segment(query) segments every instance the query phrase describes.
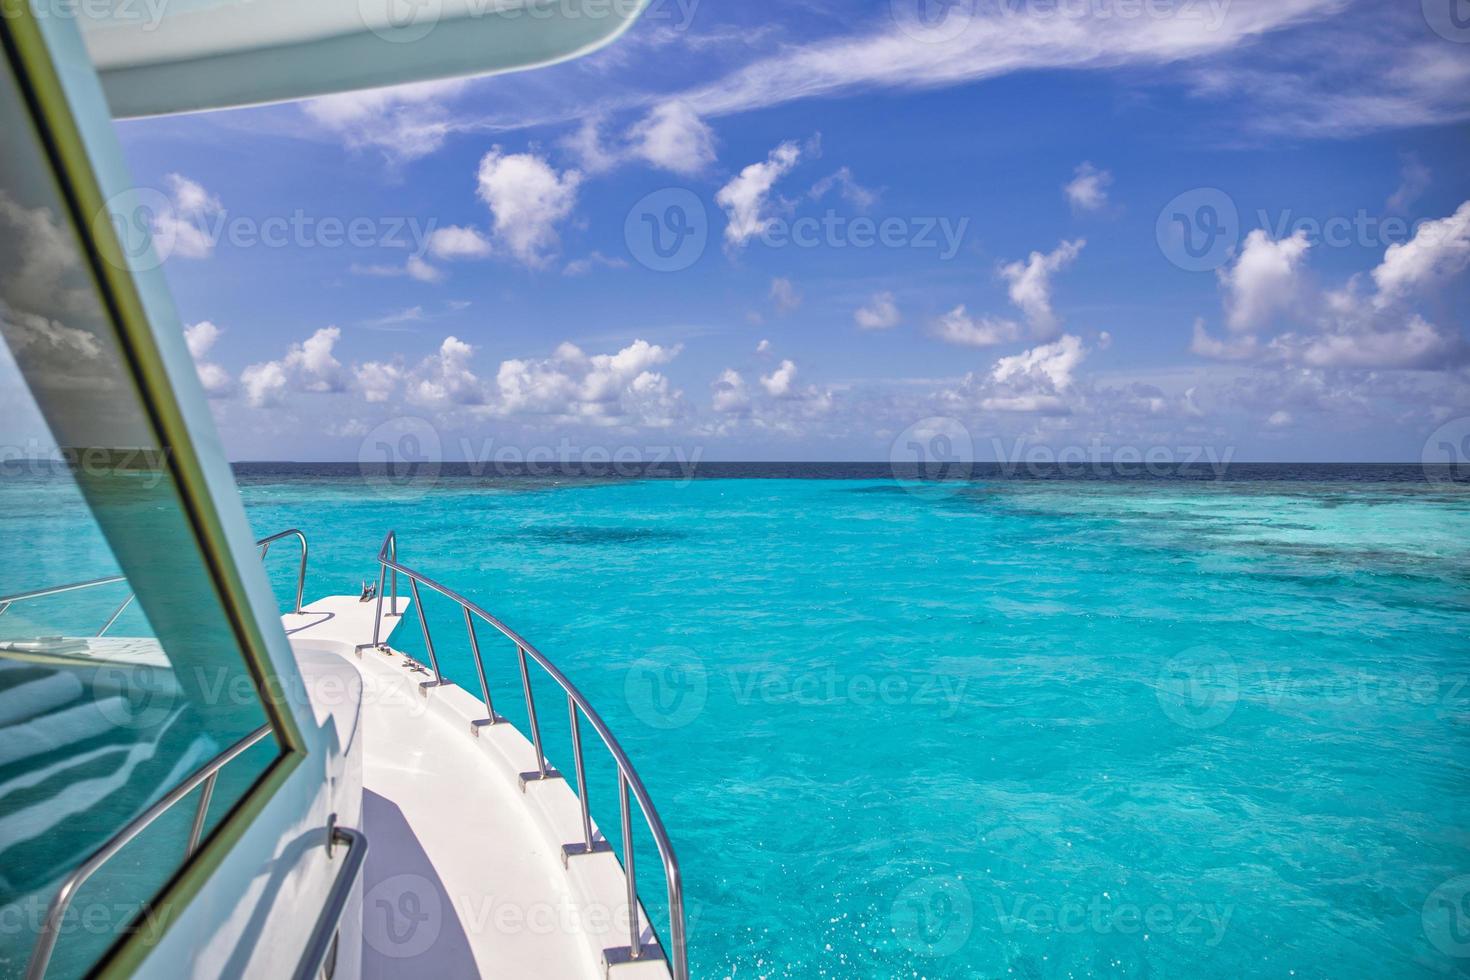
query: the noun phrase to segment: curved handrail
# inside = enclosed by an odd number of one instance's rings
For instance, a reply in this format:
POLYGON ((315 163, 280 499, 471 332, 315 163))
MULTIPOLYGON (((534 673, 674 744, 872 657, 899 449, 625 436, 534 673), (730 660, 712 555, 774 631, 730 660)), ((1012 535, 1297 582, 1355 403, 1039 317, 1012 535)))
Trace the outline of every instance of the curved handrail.
POLYGON ((293 536, 299 540, 300 546, 300 560, 297 580, 296 599, 294 610, 294 614, 301 614, 309 548, 307 539, 304 533, 298 529, 291 528, 266 537, 257 541, 256 545, 261 548, 261 560, 264 561, 268 554, 271 544, 279 540, 293 536))
POLYGON ((64 585, 47 587, 6 596, 0 598, 0 612, 14 602, 45 597, 53 595, 121 582, 125 580, 125 576, 118 575, 64 585))
POLYGON ((186 857, 190 856, 197 845, 197 831, 202 824, 216 776, 223 767, 272 731, 267 723, 235 743, 176 786, 107 841, 64 879, 47 909, 26 973, 27 980, 42 980, 55 947, 65 913, 83 884, 113 856, 164 813, 200 785, 205 784, 195 822, 195 828, 186 857))
POLYGON ((522 774, 523 781, 542 780, 558 774, 548 771, 525 660, 528 654, 567 694, 584 832, 583 850, 566 853, 590 853, 596 850, 591 834, 577 711, 589 721, 618 767, 625 873, 628 887, 630 931, 629 957, 636 961, 644 952, 640 928, 628 801, 629 792, 636 799, 662 859, 667 883, 670 921, 671 970, 674 980, 688 980, 688 970, 682 881, 673 846, 651 798, 630 759, 597 711, 560 669, 516 631, 477 604, 397 560, 396 531, 389 531, 377 556, 380 569, 373 646, 379 646, 383 588, 388 571, 394 574, 392 611, 396 614, 396 576, 408 577, 434 674, 434 685, 444 685, 417 588, 422 584, 457 604, 463 611, 491 725, 498 721, 492 705, 471 617, 479 618, 516 644, 536 757, 536 771, 522 774))
POLYGON ((329 826, 327 853, 330 860, 337 845, 348 847, 347 858, 339 869, 294 975, 295 980, 316 980, 324 976, 331 977, 332 971, 324 972, 324 967, 338 938, 340 922, 360 880, 368 850, 368 839, 361 831, 339 826, 332 822, 329 826))
MULTIPOLYGON (((11 605, 23 601, 113 584, 126 581, 126 576, 119 575, 63 585, 47 587, 0 597, 0 615, 4 615, 11 605)), ((254 542, 261 550, 262 562, 266 558, 271 544, 284 538, 294 536, 299 539, 301 555, 298 573, 294 613, 301 614, 309 548, 306 536, 300 529, 292 528, 269 536, 254 542)), ((100 638, 110 629, 135 598, 136 593, 130 593, 95 635, 100 638)))

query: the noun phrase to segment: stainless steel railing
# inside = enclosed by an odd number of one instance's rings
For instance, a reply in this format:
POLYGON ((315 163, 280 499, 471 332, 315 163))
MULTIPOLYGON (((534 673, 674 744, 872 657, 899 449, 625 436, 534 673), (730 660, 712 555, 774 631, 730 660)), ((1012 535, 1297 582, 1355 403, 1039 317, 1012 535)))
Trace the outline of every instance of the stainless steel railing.
POLYGON ((304 533, 298 529, 292 528, 266 537, 257 541, 256 545, 261 548, 261 559, 263 563, 269 552, 271 544, 282 539, 293 536, 298 539, 300 547, 300 554, 296 593, 296 599, 293 612, 297 615, 301 613, 306 572, 307 568, 309 547, 307 539, 304 533))
MULTIPOLYGON (((71 584, 48 587, 0 597, 0 616, 4 614, 15 603, 127 581, 125 576, 112 576, 71 584)), ((298 529, 292 528, 256 541, 256 546, 261 548, 261 561, 265 560, 272 543, 293 536, 299 540, 300 556, 296 587, 294 613, 301 614, 309 548, 305 534, 298 529)), ((135 593, 129 593, 94 636, 101 637, 114 625, 135 598, 135 593)))
POLYGON ((566 694, 583 837, 582 841, 562 846, 564 862, 574 856, 610 850, 605 840, 594 841, 588 803, 579 717, 584 717, 601 739, 617 767, 624 867, 629 908, 629 945, 604 951, 609 963, 635 961, 660 955, 656 943, 643 944, 632 838, 631 799, 636 799, 662 860, 667 886, 670 926, 670 964, 673 980, 688 980, 685 916, 680 870, 669 836, 634 766, 602 718, 566 676, 554 664, 523 637, 479 605, 398 561, 395 531, 389 531, 377 557, 380 569, 377 591, 377 609, 372 647, 380 647, 384 585, 391 586, 390 615, 399 615, 397 575, 407 577, 434 679, 424 684, 425 688, 445 685, 420 596, 420 584, 454 602, 461 608, 488 718, 473 724, 472 731, 505 721, 495 714, 474 623, 477 617, 515 644, 535 757, 535 769, 521 774, 522 790, 528 783, 562 776, 546 760, 528 668, 528 658, 535 661, 566 694))
POLYGON ((222 768, 271 732, 271 726, 267 723, 235 743, 181 782, 106 842, 65 878, 47 908, 25 975, 28 980, 41 980, 44 976, 57 942, 66 912, 82 885, 110 859, 162 815, 195 789, 203 786, 185 856, 187 861, 197 848, 217 776, 222 768))

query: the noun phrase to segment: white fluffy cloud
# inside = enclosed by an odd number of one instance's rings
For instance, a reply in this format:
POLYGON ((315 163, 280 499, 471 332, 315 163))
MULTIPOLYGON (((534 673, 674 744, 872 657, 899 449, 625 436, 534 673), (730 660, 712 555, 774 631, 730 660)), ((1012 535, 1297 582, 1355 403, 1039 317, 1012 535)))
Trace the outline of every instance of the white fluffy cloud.
POLYGON ((1252 335, 1227 339, 1217 339, 1210 334, 1202 318, 1196 319, 1190 348, 1191 352, 1199 356, 1215 360, 1245 360, 1255 357, 1258 351, 1257 338, 1252 335))
POLYGON ((675 99, 655 105, 619 137, 606 141, 603 135, 604 115, 586 116, 574 132, 560 141, 560 145, 574 155, 583 171, 589 174, 605 173, 628 161, 637 160, 659 169, 687 177, 695 176, 709 169, 716 159, 714 132, 688 104, 675 99))
POLYGON ((1388 248, 1381 264, 1372 274, 1380 294, 1373 301, 1380 310, 1413 290, 1427 286, 1463 271, 1470 263, 1470 201, 1466 201, 1451 216, 1423 223, 1409 242, 1393 244, 1388 248))
POLYGON ((727 367, 711 385, 712 394, 711 403, 713 410, 718 413, 732 415, 747 415, 751 408, 751 395, 742 374, 727 367))
POLYGON ((1258 329, 1269 323, 1273 317, 1291 310, 1299 300, 1299 273, 1311 246, 1305 231, 1299 230, 1289 238, 1274 241, 1264 229, 1254 229, 1246 238, 1241 251, 1233 265, 1220 271, 1219 278, 1226 292, 1227 324, 1232 331, 1240 333, 1258 329))
POLYGON ((480 381, 469 368, 469 362, 473 354, 473 347, 453 336, 445 338, 437 352, 423 361, 407 380, 406 398, 410 403, 425 407, 437 408, 455 405, 479 404, 483 399, 483 390, 480 381))
POLYGON ((1001 267, 1000 275, 1009 285, 1008 293, 1012 302, 1025 314, 1035 336, 1045 339, 1055 335, 1060 322, 1053 311, 1051 303, 1051 276, 1073 263, 1087 242, 1079 240, 1061 242, 1055 250, 1049 253, 1032 252, 1027 260, 1012 262, 1001 267))
POLYGON ((1236 264, 1222 272, 1227 322, 1236 339, 1222 341, 1211 337, 1201 321, 1195 324, 1191 350, 1197 355, 1216 360, 1262 360, 1315 369, 1413 369, 1456 368, 1470 355, 1461 332, 1436 326, 1412 306, 1435 286, 1470 266, 1470 202, 1466 202, 1451 216, 1422 224, 1411 241, 1391 246, 1369 277, 1354 276, 1342 288, 1319 293, 1305 288, 1302 279, 1309 246, 1303 233, 1275 242, 1261 230, 1251 232, 1236 264), (1258 333, 1285 314, 1292 314, 1292 327, 1261 343, 1258 333), (1377 288, 1364 291, 1365 277, 1377 288))
POLYGON ((865 330, 887 330, 899 324, 901 317, 894 294, 890 290, 872 294, 868 302, 854 312, 854 320, 859 328, 865 330))
POLYGON ((1051 343, 1038 346, 1015 355, 999 358, 987 374, 969 374, 957 389, 946 394, 951 405, 979 406, 983 411, 1048 415, 1063 415, 1070 412, 1075 394, 1075 372, 1089 353, 1078 336, 1068 334, 1051 343))
POLYGON ((442 281, 444 277, 444 272, 419 256, 409 256, 405 266, 405 272, 411 278, 420 282, 433 283, 442 281))
POLYGON ((404 367, 401 355, 390 361, 371 361, 356 366, 353 371, 356 388, 368 403, 386 403, 400 393, 408 403, 422 408, 443 409, 483 404, 486 399, 486 386, 470 367, 475 348, 452 335, 444 339, 437 350, 410 369, 404 367))
POLYGON ((777 369, 770 374, 760 377, 760 384, 770 396, 778 398, 787 397, 793 393, 797 372, 797 367, 793 361, 786 359, 781 362, 777 369))
POLYGON ((169 188, 169 206, 153 214, 153 232, 157 246, 164 257, 177 256, 184 258, 201 259, 212 255, 217 239, 209 227, 210 221, 222 213, 223 207, 219 199, 196 182, 177 173, 170 173, 164 178, 169 188))
POLYGON ((640 339, 615 353, 590 355, 572 343, 563 343, 546 359, 508 359, 501 362, 493 379, 481 379, 471 365, 475 348, 455 336, 446 337, 436 352, 409 369, 403 368, 403 358, 365 363, 355 368, 356 388, 369 403, 385 403, 399 396, 418 408, 445 411, 465 409, 475 414, 561 424, 580 422, 601 425, 666 427, 685 414, 684 397, 656 368, 675 359, 681 348, 654 345, 640 339))
POLYGON ((684 176, 693 176, 707 169, 715 160, 714 136, 712 130, 687 103, 672 101, 656 106, 648 115, 629 130, 630 151, 632 155, 656 167, 684 176))
POLYGON ((75 312, 87 310, 95 304, 90 288, 90 281, 83 271, 69 229, 64 229, 55 219, 52 211, 43 207, 25 208, 4 191, 0 191, 0 234, 6 235, 16 258, 10 268, 0 268, 0 280, 4 285, 4 295, 13 306, 31 314, 67 319, 75 312))
POLYGON ((448 260, 483 257, 489 255, 491 250, 491 244, 476 228, 452 225, 435 229, 427 239, 428 253, 437 258, 448 260))
POLYGON ((527 153, 504 155, 497 146, 483 157, 478 168, 478 195, 491 209, 495 241, 520 262, 530 267, 539 268, 548 265, 560 243, 556 228, 573 211, 582 177, 578 170, 559 172, 540 157, 527 153))
POLYGON ((604 143, 602 136, 602 116, 592 115, 584 118, 574 132, 560 141, 560 145, 575 156, 581 170, 588 174, 600 174, 612 169, 621 161, 621 154, 617 149, 604 143))
POLYGON ((442 282, 446 275, 443 270, 418 255, 410 255, 403 265, 382 263, 372 264, 352 263, 349 268, 350 274, 379 278, 388 278, 407 277, 421 282, 432 283, 442 282))
POLYGON ((254 408, 273 407, 279 404, 288 387, 288 379, 282 364, 276 360, 247 366, 241 374, 241 383, 245 391, 247 403, 254 408))
POLYGON ((981 348, 989 347, 1016 340, 1020 333, 1020 328, 1014 321, 995 317, 972 318, 963 303, 937 319, 933 325, 932 332, 936 338, 953 345, 981 348))
MULTIPOLYGON (((1026 260, 1007 263, 999 267, 998 274, 1008 285, 1008 298, 1025 316, 1034 337, 1043 340, 1056 336, 1061 323, 1052 306, 1051 278, 1074 261, 1085 246, 1085 240, 1062 241, 1051 253, 1033 251, 1026 260)), ((938 318, 931 325, 930 332, 935 338, 954 345, 981 348, 989 347, 1017 340, 1021 334, 1020 325, 1012 319, 991 315, 971 316, 965 305, 961 304, 938 318)))
POLYGON ((1463 343, 1458 337, 1441 330, 1417 315, 1412 315, 1406 325, 1385 329, 1327 330, 1315 335, 1286 334, 1272 341, 1272 350, 1290 360, 1321 368, 1356 368, 1361 369, 1435 367, 1460 361, 1463 343))
POLYGON ((666 378, 652 368, 671 362, 679 353, 681 348, 655 345, 639 339, 614 354, 589 355, 571 343, 562 343, 548 359, 509 359, 500 364, 496 378, 497 397, 492 404, 496 414, 542 416, 565 421, 577 420, 600 424, 666 426, 683 412, 682 393, 670 387, 666 378))
POLYGON ((803 299, 802 295, 789 278, 781 277, 772 278, 769 291, 769 295, 778 313, 784 314, 793 312, 800 307, 803 299))
POLYGON ((1089 162, 1084 162, 1076 168, 1073 180, 1064 186, 1064 192, 1075 210, 1093 212, 1101 210, 1108 205, 1108 188, 1113 182, 1113 175, 1108 170, 1100 170, 1089 162))
POLYGON ((864 212, 870 209, 877 201, 878 194, 858 183, 849 167, 843 166, 833 173, 821 179, 811 188, 810 197, 816 200, 823 198, 833 189, 837 189, 844 201, 857 210, 864 212))
POLYGON ((467 83, 462 79, 450 79, 329 95, 306 102, 301 109, 313 123, 340 138, 351 149, 379 149, 390 161, 401 162, 420 158, 437 150, 457 126, 441 103, 461 91, 467 83))
POLYGON ((1025 382, 1043 383, 1053 391, 1064 391, 1071 387, 1075 370, 1085 357, 1086 353, 1079 338, 1073 335, 1065 335, 1059 340, 998 360, 992 372, 992 379, 1001 384, 1013 384, 1025 382))
POLYGON ((738 247, 765 231, 771 219, 764 213, 767 200, 776 181, 791 170, 801 158, 801 152, 796 143, 787 140, 772 150, 765 161, 751 164, 742 169, 739 174, 717 192, 716 201, 726 212, 728 221, 725 231, 727 245, 738 247))
POLYGON ((207 358, 223 331, 210 321, 200 321, 185 328, 184 335, 188 349, 194 361, 202 385, 207 395, 212 398, 224 397, 233 391, 234 383, 229 373, 220 365, 207 358))
POLYGON ((354 374, 356 383, 365 400, 370 403, 384 403, 391 399, 404 375, 403 367, 398 363, 380 362, 368 362, 355 367, 354 374))
POLYGON ((316 330, 306 341, 291 345, 283 359, 249 365, 241 374, 240 382, 245 392, 247 403, 253 407, 277 406, 288 391, 320 393, 340 392, 345 388, 342 366, 333 353, 336 342, 340 339, 341 331, 334 325, 316 330))
MULTIPOLYGON (((830 389, 811 384, 798 384, 798 368, 794 361, 784 358, 771 373, 757 376, 758 385, 753 389, 736 369, 726 368, 711 384, 711 408, 721 421, 705 430, 708 434, 727 435, 739 425, 748 424, 759 430, 778 432, 787 436, 809 435, 821 426, 834 406, 834 392, 830 389)), ((768 342, 762 341, 762 349, 769 350, 768 342)))

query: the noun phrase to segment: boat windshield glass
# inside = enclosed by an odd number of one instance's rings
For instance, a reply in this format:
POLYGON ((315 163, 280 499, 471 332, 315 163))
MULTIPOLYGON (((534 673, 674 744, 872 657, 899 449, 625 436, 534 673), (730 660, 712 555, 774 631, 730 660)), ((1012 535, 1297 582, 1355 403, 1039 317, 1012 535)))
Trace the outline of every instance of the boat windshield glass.
MULTIPOLYGON (((169 457, 118 341, 84 249, 12 77, 0 79, 0 128, 7 143, 0 162, 0 655, 0 976, 23 975, 57 889, 124 828, 232 746, 266 725, 267 717, 178 491, 169 457)), ((150 928, 146 904, 183 867, 194 850, 277 757, 280 747, 269 734, 220 769, 204 808, 202 783, 89 876, 70 902, 46 976, 80 976, 129 931, 150 928)))

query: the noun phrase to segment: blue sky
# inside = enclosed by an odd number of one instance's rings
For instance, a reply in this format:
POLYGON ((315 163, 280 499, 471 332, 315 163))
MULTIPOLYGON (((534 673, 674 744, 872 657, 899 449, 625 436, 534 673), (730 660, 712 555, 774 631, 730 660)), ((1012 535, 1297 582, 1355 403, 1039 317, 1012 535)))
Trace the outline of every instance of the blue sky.
POLYGON ((957 2, 920 22, 904 3, 747 5, 661 0, 622 39, 593 56, 542 71, 118 125, 137 183, 168 198, 155 235, 229 452, 235 459, 369 458, 383 433, 427 427, 447 459, 501 447, 675 447, 707 459, 888 459, 914 430, 958 433, 983 460, 1034 447, 1206 448, 1250 460, 1418 460, 1433 431, 1470 414, 1465 326, 1470 303, 1470 34, 1425 4, 1299 0, 1157 3, 1104 0, 957 2), (253 230, 302 214, 314 224, 279 247, 252 241, 253 230), (359 224, 355 243, 337 242, 323 218, 359 224), (694 242, 665 260, 652 251, 654 227, 665 245, 694 242))

